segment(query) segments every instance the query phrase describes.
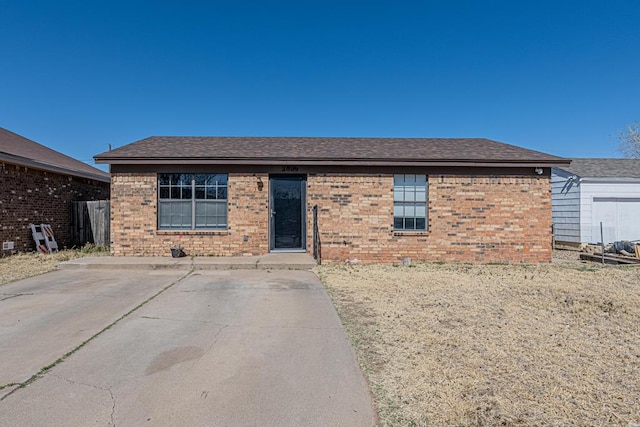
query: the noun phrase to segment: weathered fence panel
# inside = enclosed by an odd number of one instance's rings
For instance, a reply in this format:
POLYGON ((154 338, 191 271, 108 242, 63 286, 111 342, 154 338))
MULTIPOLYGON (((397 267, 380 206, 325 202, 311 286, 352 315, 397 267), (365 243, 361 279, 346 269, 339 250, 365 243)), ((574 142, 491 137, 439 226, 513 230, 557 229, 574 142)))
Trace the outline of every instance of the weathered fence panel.
POLYGON ((82 201, 72 202, 71 215, 71 235, 74 246, 82 246, 88 243, 109 246, 110 242, 110 202, 107 200, 99 201, 82 201))

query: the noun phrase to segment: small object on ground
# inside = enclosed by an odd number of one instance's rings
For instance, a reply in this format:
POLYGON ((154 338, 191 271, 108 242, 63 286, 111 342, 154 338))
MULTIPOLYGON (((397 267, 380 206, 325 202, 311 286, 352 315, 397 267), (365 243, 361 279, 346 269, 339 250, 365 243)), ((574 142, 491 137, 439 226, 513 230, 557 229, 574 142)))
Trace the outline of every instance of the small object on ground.
POLYGON ((55 240, 53 230, 51 224, 41 224, 41 228, 44 234, 46 246, 51 254, 53 251, 58 252, 58 246, 55 240))
POLYGON ((52 228, 50 224, 30 224, 32 235, 38 251, 44 254, 49 254, 53 252, 58 252, 58 246, 55 240, 54 235, 52 228))
MULTIPOLYGON (((589 254, 602 254, 602 245, 589 244, 584 247, 583 252, 585 252, 589 254)), ((604 246, 605 253, 606 252, 611 252, 612 244, 608 244, 604 246)))
POLYGON ((607 254, 603 257, 601 253, 591 254, 583 253, 579 255, 581 260, 585 260, 599 262, 603 262, 607 264, 619 264, 636 265, 640 265, 640 259, 633 257, 627 257, 622 255, 614 254, 607 254))
POLYGON ((409 266, 411 263, 411 258, 407 257, 405 257, 402 262, 403 266, 409 266))
POLYGON ((185 257, 187 255, 186 254, 181 246, 175 246, 171 247, 171 253, 173 258, 185 257))
POLYGON ((346 265, 357 265, 359 263, 359 259, 355 258, 353 259, 347 259, 345 262, 346 265))
POLYGON ((622 251, 624 251, 628 253, 634 253, 634 245, 632 242, 628 241, 615 241, 611 246, 606 249, 606 252, 617 253, 622 253, 622 251))

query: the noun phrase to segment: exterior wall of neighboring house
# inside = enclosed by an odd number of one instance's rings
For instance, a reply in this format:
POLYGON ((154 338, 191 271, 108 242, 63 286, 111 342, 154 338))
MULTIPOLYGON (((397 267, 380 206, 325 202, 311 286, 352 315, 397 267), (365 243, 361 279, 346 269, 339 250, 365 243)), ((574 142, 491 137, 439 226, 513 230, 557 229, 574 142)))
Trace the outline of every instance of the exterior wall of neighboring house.
POLYGON ((555 239, 556 241, 577 243, 581 242, 580 204, 581 190, 579 179, 580 178, 564 170, 556 168, 552 168, 551 180, 552 196, 552 209, 555 239))
POLYGON ((601 241, 600 232, 600 222, 603 222, 603 231, 605 243, 621 240, 635 240, 640 239, 640 193, 640 179, 593 179, 583 178, 581 183, 580 202, 580 212, 581 222, 580 226, 581 242, 586 243, 597 243, 601 241))
MULTIPOLYGON (((549 174, 538 176, 531 170, 485 170, 480 172, 441 170, 420 170, 428 175, 428 230, 420 232, 394 232, 394 173, 417 173, 387 168, 339 171, 318 167, 295 172, 306 176, 306 203, 307 209, 306 250, 312 252, 312 206, 318 205, 318 224, 322 262, 339 263, 356 258, 363 263, 396 263, 409 256, 414 261, 511 262, 549 262, 551 258, 551 187, 549 174)), ((280 168, 229 168, 228 173, 228 226, 226 230, 208 231, 184 230, 158 230, 158 171, 171 172, 170 165, 156 169, 120 165, 112 169, 111 248, 113 255, 135 255, 168 256, 172 245, 180 244, 188 255, 217 256, 261 255, 269 252, 269 176, 280 168)), ((173 172, 197 171, 196 167, 173 172)))
POLYGON ((553 168, 551 177, 552 193, 553 219, 556 242, 587 243, 597 243, 601 242, 600 223, 603 222, 603 236, 606 243, 621 240, 633 240, 640 239, 640 208, 640 178, 593 178, 576 176, 570 172, 559 168, 553 168))
MULTIPOLYGON (((37 224, 44 223, 51 224, 54 232, 55 238, 60 248, 71 246, 70 218, 70 209, 71 201, 95 200, 108 199, 109 195, 109 183, 83 178, 44 171, 8 163, 0 162, 0 238, 1 242, 14 242, 13 252, 35 250, 35 245, 33 241, 29 224, 33 223, 37 224)), ((2 255, 8 255, 13 251, 2 251, 2 255)))

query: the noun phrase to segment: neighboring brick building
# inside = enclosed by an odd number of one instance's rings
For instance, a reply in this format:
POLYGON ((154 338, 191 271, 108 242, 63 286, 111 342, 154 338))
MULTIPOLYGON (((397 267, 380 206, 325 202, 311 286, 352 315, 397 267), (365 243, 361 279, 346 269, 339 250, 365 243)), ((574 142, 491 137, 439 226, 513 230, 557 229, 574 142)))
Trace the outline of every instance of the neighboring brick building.
POLYGON ((111 164, 111 250, 114 255, 169 255, 171 245, 181 245, 188 254, 205 256, 256 255, 280 251, 319 251, 322 262, 339 263, 356 258, 361 262, 398 263, 408 256, 413 261, 509 262, 550 262, 552 242, 550 167, 569 164, 569 160, 485 139, 293 138, 151 137, 96 156, 96 162, 111 164), (313 207, 317 205, 317 223, 313 218, 313 207))
POLYGON ((29 224, 47 223, 52 225, 55 237, 60 248, 71 246, 70 209, 72 201, 104 200, 109 198, 110 176, 104 172, 0 127, 0 239, 4 248, 0 253, 2 257, 20 251, 36 250, 29 224), (8 249, 11 241, 14 249, 8 249))

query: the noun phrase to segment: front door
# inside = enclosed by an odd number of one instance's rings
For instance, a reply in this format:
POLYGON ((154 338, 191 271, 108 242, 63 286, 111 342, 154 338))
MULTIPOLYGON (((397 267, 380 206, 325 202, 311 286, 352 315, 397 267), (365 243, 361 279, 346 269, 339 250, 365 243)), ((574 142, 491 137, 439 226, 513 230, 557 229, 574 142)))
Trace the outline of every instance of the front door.
POLYGON ((275 251, 304 251, 306 247, 306 177, 298 175, 275 175, 270 177, 270 250, 275 251))

